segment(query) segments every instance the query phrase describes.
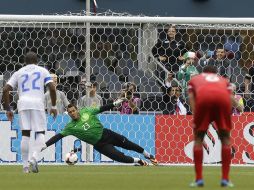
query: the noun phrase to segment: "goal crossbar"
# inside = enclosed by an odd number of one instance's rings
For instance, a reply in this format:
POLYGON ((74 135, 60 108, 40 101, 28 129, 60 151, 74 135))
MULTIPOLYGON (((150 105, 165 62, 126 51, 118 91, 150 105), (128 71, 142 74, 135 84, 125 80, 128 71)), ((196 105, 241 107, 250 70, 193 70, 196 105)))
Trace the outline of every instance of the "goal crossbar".
POLYGON ((204 17, 155 17, 123 16, 80 16, 46 15, 0 15, 0 21, 11 22, 88 22, 99 23, 103 22, 112 23, 157 23, 165 24, 166 23, 179 24, 254 24, 254 18, 234 18, 204 17))

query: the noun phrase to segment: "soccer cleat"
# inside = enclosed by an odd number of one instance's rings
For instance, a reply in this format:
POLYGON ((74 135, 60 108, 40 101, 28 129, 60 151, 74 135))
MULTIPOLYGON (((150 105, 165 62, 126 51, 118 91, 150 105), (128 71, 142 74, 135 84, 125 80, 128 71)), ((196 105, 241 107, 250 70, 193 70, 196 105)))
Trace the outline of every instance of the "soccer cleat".
POLYGON ((145 157, 145 158, 150 160, 153 165, 158 166, 158 162, 156 158, 152 155, 149 156, 151 157, 145 157))
POLYGON ((32 158, 30 162, 31 171, 34 173, 38 173, 39 172, 37 160, 36 162, 35 158, 32 158))
POLYGON ((140 159, 138 162, 139 165, 142 166, 148 166, 148 163, 145 161, 140 159))
POLYGON ((24 167, 23 169, 23 173, 30 173, 29 167, 24 167))
POLYGON ((203 179, 199 179, 201 180, 198 180, 194 182, 193 181, 190 185, 190 187, 203 187, 204 186, 204 182, 203 179))
POLYGON ((234 187, 234 184, 228 180, 222 179, 221 182, 221 187, 234 187))

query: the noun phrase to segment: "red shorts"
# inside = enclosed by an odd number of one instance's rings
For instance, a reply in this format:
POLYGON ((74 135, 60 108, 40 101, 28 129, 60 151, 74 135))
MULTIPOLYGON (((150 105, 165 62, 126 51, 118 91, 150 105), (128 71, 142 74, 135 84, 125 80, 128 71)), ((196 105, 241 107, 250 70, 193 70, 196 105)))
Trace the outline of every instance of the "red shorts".
POLYGON ((232 107, 231 102, 229 96, 221 96, 216 98, 214 95, 209 95, 200 100, 196 101, 195 109, 194 122, 194 130, 197 131, 207 131, 208 127, 210 123, 215 122, 215 123, 218 128, 218 130, 224 130, 229 132, 231 130, 232 126, 231 118, 232 112, 232 107))

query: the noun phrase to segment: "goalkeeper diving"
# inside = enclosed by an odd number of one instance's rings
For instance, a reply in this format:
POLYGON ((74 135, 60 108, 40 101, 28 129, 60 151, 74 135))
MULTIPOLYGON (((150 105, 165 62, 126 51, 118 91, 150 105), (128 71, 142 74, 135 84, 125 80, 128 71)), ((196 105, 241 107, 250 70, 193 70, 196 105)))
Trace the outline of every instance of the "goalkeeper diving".
MULTIPOLYGON (((85 142, 93 145, 95 150, 108 157, 115 161, 125 163, 133 163, 142 166, 147 166, 148 162, 139 158, 131 157, 123 153, 114 147, 117 146, 128 150, 132 150, 141 154, 143 154, 146 159, 150 160, 153 165, 158 165, 158 161, 156 160, 154 156, 149 153, 143 148, 127 139, 126 137, 119 134, 109 129, 104 128, 102 124, 98 119, 97 114, 107 111, 111 109, 116 106, 120 105, 125 99, 121 98, 110 104, 104 105, 98 108, 90 107, 84 107, 79 111, 75 105, 71 104, 67 105, 67 111, 72 120, 68 123, 62 131, 51 138, 47 141, 45 147, 42 148, 42 151, 48 147, 55 143, 64 137, 72 135, 85 142)), ((79 150, 75 149, 74 152, 79 150)))

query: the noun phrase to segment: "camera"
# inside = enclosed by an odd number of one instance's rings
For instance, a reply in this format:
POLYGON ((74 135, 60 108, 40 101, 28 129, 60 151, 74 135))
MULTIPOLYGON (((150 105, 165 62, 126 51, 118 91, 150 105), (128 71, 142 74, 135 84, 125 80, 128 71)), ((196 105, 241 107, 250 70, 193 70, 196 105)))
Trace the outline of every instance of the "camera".
POLYGON ((129 91, 126 91, 125 95, 127 99, 131 99, 133 94, 132 92, 128 90, 129 91))

